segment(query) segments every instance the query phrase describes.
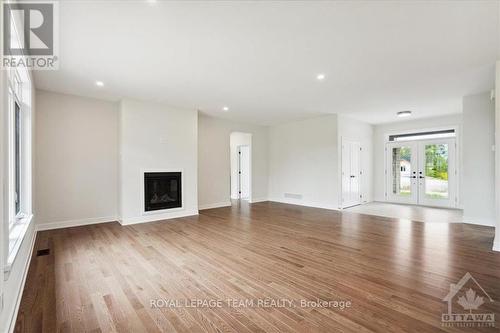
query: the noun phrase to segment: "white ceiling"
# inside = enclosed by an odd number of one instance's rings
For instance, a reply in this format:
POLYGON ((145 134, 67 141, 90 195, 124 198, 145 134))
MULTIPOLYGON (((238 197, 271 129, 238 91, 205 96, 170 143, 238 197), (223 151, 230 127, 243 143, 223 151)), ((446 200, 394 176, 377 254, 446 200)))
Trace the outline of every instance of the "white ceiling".
POLYGON ((401 110, 412 110, 416 118, 461 112, 461 96, 491 89, 494 84, 494 61, 500 58, 499 1, 445 1, 329 2, 321 1, 255 2, 221 1, 180 2, 162 1, 152 4, 145 1, 88 1, 62 2, 60 6, 60 71, 38 71, 35 75, 36 87, 47 90, 113 100, 126 97, 163 102, 178 107, 201 110, 212 115, 264 124, 272 124, 313 116, 322 113, 345 113, 372 123, 397 121, 395 113, 401 110), (106 85, 102 89, 95 86, 95 80, 102 80, 106 85), (315 79, 319 72, 328 76, 321 82, 315 79), (230 106, 229 112, 221 111, 224 105, 230 106))

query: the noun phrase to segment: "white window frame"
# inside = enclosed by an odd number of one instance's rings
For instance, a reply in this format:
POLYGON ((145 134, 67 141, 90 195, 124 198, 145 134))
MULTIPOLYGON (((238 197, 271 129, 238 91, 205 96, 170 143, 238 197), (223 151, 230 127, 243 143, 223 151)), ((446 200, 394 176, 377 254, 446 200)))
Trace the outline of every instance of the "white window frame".
POLYGON ((7 195, 8 203, 8 218, 4 227, 7 237, 6 253, 4 273, 8 274, 18 252, 33 217, 32 210, 32 173, 31 162, 32 142, 31 129, 32 127, 31 118, 32 107, 31 102, 32 86, 29 74, 28 69, 23 68, 20 70, 25 70, 24 75, 20 75, 19 69, 12 69, 8 72, 7 79, 7 101, 8 105, 6 118, 8 135, 7 145, 8 167, 7 165, 8 185, 7 195), (15 146, 16 133, 15 124, 15 109, 17 103, 20 112, 19 151, 20 203, 20 212, 16 213, 15 196, 16 165, 15 146))

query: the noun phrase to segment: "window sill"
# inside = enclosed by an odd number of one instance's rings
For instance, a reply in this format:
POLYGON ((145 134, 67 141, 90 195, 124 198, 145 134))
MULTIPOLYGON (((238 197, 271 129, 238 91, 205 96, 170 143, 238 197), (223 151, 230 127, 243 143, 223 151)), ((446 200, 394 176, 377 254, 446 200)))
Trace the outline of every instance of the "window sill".
POLYGON ((14 262, 18 253, 29 226, 31 223, 33 218, 33 214, 25 216, 21 219, 17 220, 9 232, 9 250, 6 264, 4 268, 4 280, 7 280, 11 269, 14 262))

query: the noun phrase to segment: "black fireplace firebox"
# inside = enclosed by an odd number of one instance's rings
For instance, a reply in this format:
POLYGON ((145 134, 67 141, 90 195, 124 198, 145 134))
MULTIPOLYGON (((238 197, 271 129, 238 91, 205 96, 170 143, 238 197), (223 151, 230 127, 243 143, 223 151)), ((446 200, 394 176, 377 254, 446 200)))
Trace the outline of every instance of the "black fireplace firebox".
POLYGON ((182 207, 181 178, 181 172, 153 172, 149 173, 144 173, 144 185, 145 211, 151 211, 182 207))

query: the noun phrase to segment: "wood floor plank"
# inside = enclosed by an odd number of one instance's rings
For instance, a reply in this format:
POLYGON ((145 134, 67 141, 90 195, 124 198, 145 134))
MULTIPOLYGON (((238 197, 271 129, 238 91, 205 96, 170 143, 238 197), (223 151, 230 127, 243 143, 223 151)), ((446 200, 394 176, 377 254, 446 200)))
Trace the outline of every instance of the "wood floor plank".
POLYGON ((498 332, 500 312, 500 254, 490 251, 494 235, 493 228, 456 223, 426 223, 266 202, 201 211, 199 216, 122 227, 116 222, 39 232, 34 250, 50 248, 50 255, 32 258, 15 328, 17 332, 321 332, 470 332, 471 327, 442 327, 441 316, 446 310, 446 305, 442 300, 448 292, 451 283, 456 283, 469 271, 496 302, 481 304, 481 311, 496 313, 496 328, 476 327, 471 330, 478 332, 498 332), (326 301, 343 300, 352 302, 352 307, 344 308, 300 306, 302 301, 326 301), (221 306, 193 305, 192 301, 220 301, 221 306), (267 305, 263 302, 286 300, 293 305, 267 305), (177 302, 175 306, 151 306, 166 301, 177 302), (241 301, 240 306, 230 306, 227 300, 241 301))

